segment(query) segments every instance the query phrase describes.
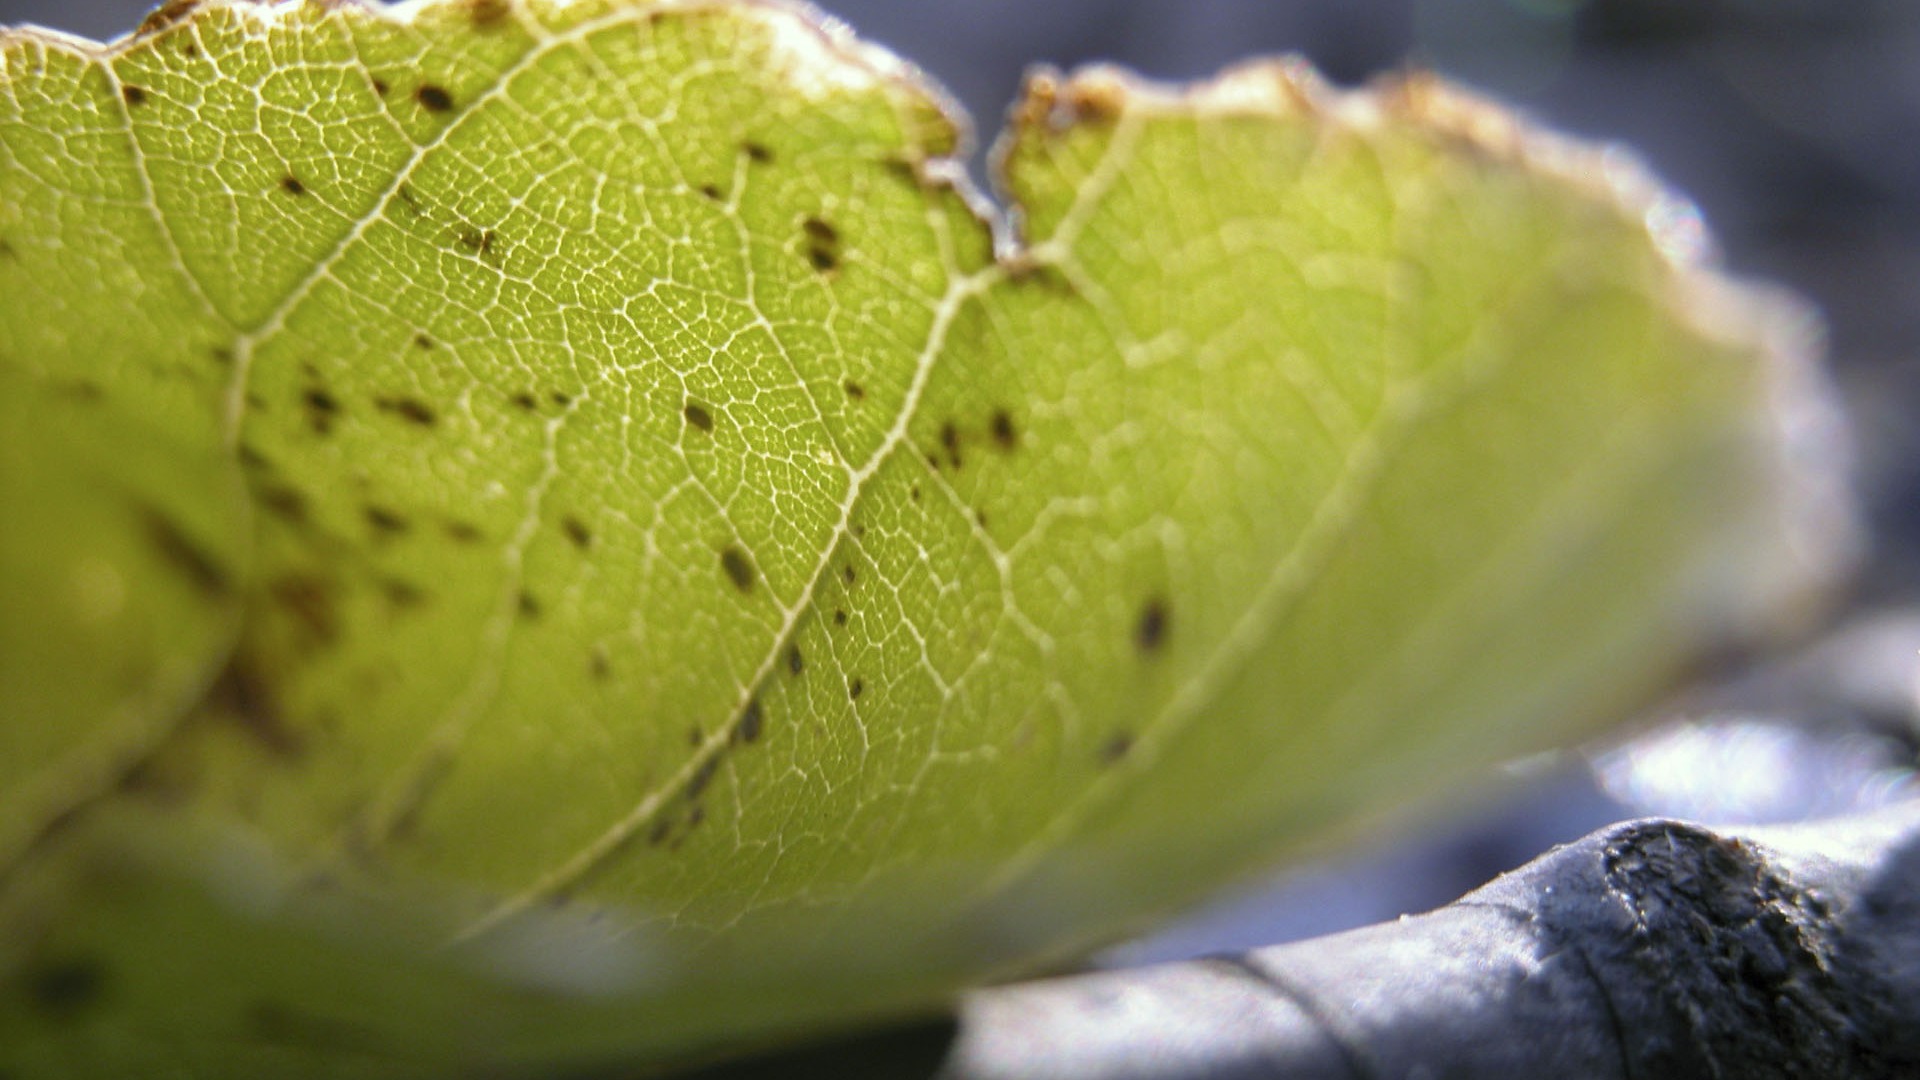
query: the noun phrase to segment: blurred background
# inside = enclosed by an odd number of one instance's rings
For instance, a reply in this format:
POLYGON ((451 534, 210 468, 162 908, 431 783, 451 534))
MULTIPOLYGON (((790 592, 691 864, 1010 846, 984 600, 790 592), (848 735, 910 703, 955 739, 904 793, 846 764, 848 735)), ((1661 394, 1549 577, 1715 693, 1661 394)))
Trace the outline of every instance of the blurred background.
MULTIPOLYGON (((820 6, 923 67, 973 115, 982 143, 990 141, 1027 65, 1114 61, 1169 80, 1199 77, 1254 54, 1301 52, 1340 84, 1412 65, 1435 68, 1571 133, 1629 144, 1701 206, 1732 272, 1785 282, 1825 310, 1833 367, 1857 430, 1860 484, 1876 544, 1833 626, 1797 651, 1724 674, 1655 710, 1630 737, 1591 751, 1513 764, 1508 794, 1450 823, 1396 836, 1360 853, 1256 882, 1156 935, 1109 951, 1102 963, 1130 964, 1281 942, 1383 920, 1441 904, 1557 844, 1622 818, 1659 813, 1719 824, 1790 821, 1880 805, 1916 795, 1916 675, 1920 675, 1920 261, 1920 4, 1909 0, 944 0, 832 0, 820 6)), ((0 23, 34 22, 105 40, 133 28, 151 5, 143 0, 0 0, 0 23)))

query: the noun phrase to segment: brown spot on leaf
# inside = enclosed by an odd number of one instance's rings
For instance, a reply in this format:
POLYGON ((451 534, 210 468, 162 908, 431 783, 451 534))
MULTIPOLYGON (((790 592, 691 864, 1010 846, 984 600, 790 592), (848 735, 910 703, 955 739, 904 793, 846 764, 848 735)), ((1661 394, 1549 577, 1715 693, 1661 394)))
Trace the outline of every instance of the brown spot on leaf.
POLYGON ((918 484, 915 484, 910 487, 910 499, 915 502, 920 502, 923 496, 922 490, 918 484))
POLYGON ((566 393, 555 391, 549 393, 549 398, 554 404, 563 408, 570 406, 573 401, 572 396, 566 393))
POLYGON ((709 758, 698 767, 688 783, 685 797, 689 800, 697 799, 710 783, 717 771, 719 764, 718 756, 709 758))
POLYGON ((576 516, 570 514, 562 517, 561 526, 563 532, 574 546, 583 551, 589 548, 592 542, 592 534, 586 525, 576 516))
POLYGON ((419 349, 424 351, 432 349, 436 347, 436 343, 433 338, 424 332, 420 332, 415 334, 412 340, 414 345, 419 349))
POLYGON ((747 554, 737 546, 729 545, 720 552, 720 560, 723 571, 734 586, 743 593, 751 592, 755 579, 755 572, 753 564, 747 554))
POLYGON ((147 505, 140 505, 137 509, 146 536, 160 558, 185 577, 192 586, 209 597, 222 597, 229 591, 230 581, 225 568, 178 524, 158 509, 147 505))
POLYGON ((397 610, 406 610, 418 607, 426 601, 426 593, 419 585, 406 579, 395 577, 387 577, 380 582, 381 591, 390 606, 397 610))
POLYGON ((370 77, 370 85, 378 97, 385 98, 391 89, 388 83, 383 79, 376 77, 370 77))
POLYGON ((128 84, 122 86, 121 93, 124 101, 130 107, 139 107, 145 105, 148 99, 147 92, 140 86, 128 84))
POLYGON ((468 0, 466 7, 469 20, 474 27, 481 29, 490 29, 499 25, 511 12, 509 0, 468 0))
POLYGON ((437 421, 437 415, 426 403, 416 398, 405 396, 388 396, 375 399, 376 409, 421 427, 432 427, 437 421))
POLYGON ((461 225, 456 234, 459 245, 476 255, 485 256, 492 254, 498 242, 498 233, 492 229, 482 229, 469 225, 461 225))
POLYGON ((852 380, 848 380, 843 383, 843 389, 849 399, 856 402, 864 400, 866 393, 864 387, 859 383, 852 380))
POLYGON ((313 386, 304 391, 302 395, 302 401, 306 409, 309 425, 316 434, 325 435, 332 431, 334 421, 341 411, 340 403, 323 387, 313 386))
POLYGON ((833 615, 834 622, 838 626, 845 626, 848 622, 848 613, 843 609, 836 609, 833 615))
POLYGON ((749 701, 735 730, 738 740, 743 743, 753 743, 757 741, 762 732, 764 718, 761 703, 755 698, 749 701))
POLYGON ((1144 605, 1138 618, 1134 635, 1137 646, 1142 652, 1153 653, 1162 647, 1169 631, 1170 613, 1164 600, 1155 597, 1144 605))
POLYGON ((235 653, 207 692, 209 707, 214 714, 230 721, 273 757, 288 760, 299 758, 306 748, 298 733, 287 726, 273 687, 263 671, 245 653, 235 653))
POLYGON ((949 462, 956 471, 962 467, 961 441, 958 429, 954 422, 949 421, 943 423, 940 432, 940 442, 947 455, 949 462))
POLYGON ((797 677, 804 672, 805 664, 803 655, 797 644, 790 643, 786 651, 786 662, 790 674, 797 677))
POLYGON ((1100 747, 1097 755, 1101 764, 1109 766, 1116 764, 1128 756, 1133 746, 1133 737, 1129 732, 1121 731, 1110 736, 1100 747))
POLYGON ((695 747, 701 746, 704 741, 704 734, 698 726, 690 726, 687 735, 689 745, 695 747))
POLYGON ((523 411, 532 412, 537 408, 537 401, 533 394, 524 391, 513 394, 509 399, 512 404, 523 411))
POLYGON ((415 99, 422 107, 431 112, 440 113, 448 111, 453 107, 453 100, 447 90, 435 84, 422 84, 415 92, 415 99))
POLYGON ((280 188, 286 193, 292 196, 304 196, 307 192, 307 188, 297 177, 290 173, 283 176, 280 182, 280 188))
POLYGON ((674 823, 671 817, 664 816, 654 822, 647 834, 647 843, 651 846, 659 846, 665 842, 673 831, 674 823))
POLYGON ((1019 435, 1011 415, 1006 409, 998 409, 991 415, 989 428, 995 444, 1004 451, 1011 451, 1017 447, 1019 435))
POLYGON ((749 140, 742 143, 742 150, 751 161, 757 164, 769 164, 773 162, 774 158, 773 152, 765 145, 756 141, 749 140))
POLYGON ((698 402, 688 401, 683 408, 683 416, 689 425, 703 432, 711 432, 713 428, 713 420, 711 414, 707 408, 698 402))
POLYGON ((29 1003, 36 1012, 57 1021, 71 1020, 98 1003, 103 995, 107 981, 104 967, 93 959, 69 958, 36 965, 25 974, 23 981, 29 1003))
POLYGON ((449 539, 462 544, 471 544, 476 543, 482 539, 482 535, 478 527, 468 522, 457 520, 450 520, 444 524, 444 530, 449 539))
POLYGON ((862 679, 858 677, 854 677, 850 681, 848 685, 849 696, 851 700, 856 700, 860 698, 864 691, 864 683, 862 679))
POLYGON ((830 273, 838 268, 840 261, 840 239, 837 229, 829 223, 818 217, 810 217, 802 224, 809 262, 820 273, 830 273))
POLYGON ((267 592, 274 602, 294 620, 312 645, 326 645, 336 641, 339 631, 337 587, 331 580, 318 575, 303 573, 285 573, 267 583, 267 592))
POLYGON ((298 525, 305 524, 307 520, 307 498, 299 489, 279 485, 263 486, 256 495, 262 507, 288 523, 298 525))
POLYGON ((519 592, 517 599, 517 610, 520 617, 529 621, 536 620, 542 615, 543 607, 539 600, 530 592, 524 589, 519 592))
POLYGON ((180 21, 199 6, 200 0, 168 0, 144 18, 138 28, 137 33, 142 36, 156 34, 180 21))
POLYGON ((368 524, 379 533, 389 535, 399 535, 408 531, 410 524, 405 517, 390 509, 374 504, 368 504, 363 509, 363 515, 368 524))
POLYGON ((598 681, 605 681, 611 676, 610 659, 604 645, 596 644, 590 652, 589 661, 589 670, 594 679, 598 681))
POLYGON ((855 568, 851 563, 843 564, 842 574, 843 579, 847 585, 852 586, 857 580, 857 573, 855 568))

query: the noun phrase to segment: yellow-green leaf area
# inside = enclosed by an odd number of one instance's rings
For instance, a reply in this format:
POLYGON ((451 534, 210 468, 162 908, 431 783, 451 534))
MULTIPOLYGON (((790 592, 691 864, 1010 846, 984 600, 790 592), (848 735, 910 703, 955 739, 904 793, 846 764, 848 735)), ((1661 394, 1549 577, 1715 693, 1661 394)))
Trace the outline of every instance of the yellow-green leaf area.
POLYGON ((15 1075, 447 1076, 629 1058, 656 1062, 935 1002, 962 983, 1070 951, 1495 760, 1561 742, 1646 696, 1702 649, 1747 630, 1832 570, 1833 553, 1802 541, 1823 489, 1777 402, 1795 388, 1792 321, 1703 269, 1654 223, 1676 206, 1616 154, 1565 145, 1426 78, 1342 94, 1288 63, 1255 64, 1183 91, 1104 70, 1034 77, 998 148, 1005 220, 966 185, 959 125, 909 67, 784 3, 434 0, 406 5, 174 3, 107 47, 24 30, 0 36, 0 492, 10 515, 0 559, 0 1070, 15 1075))

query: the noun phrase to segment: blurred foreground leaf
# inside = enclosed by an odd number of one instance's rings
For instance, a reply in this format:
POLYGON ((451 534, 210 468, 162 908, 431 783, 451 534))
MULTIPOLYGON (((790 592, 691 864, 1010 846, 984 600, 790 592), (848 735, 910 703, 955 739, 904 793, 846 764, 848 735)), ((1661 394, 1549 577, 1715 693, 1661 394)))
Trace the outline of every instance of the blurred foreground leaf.
POLYGON ((26 30, 0 36, 0 598, 0 1070, 10 1075, 433 1076, 620 1058, 662 1060, 938 1002, 963 983, 1065 953, 1490 761, 1557 742, 1643 698, 1697 654, 1789 608, 1836 563, 1831 479, 1803 431, 1823 407, 1804 381, 1800 322, 1696 266, 1687 211, 1616 153, 1568 146, 1423 77, 1347 95, 1289 63, 1257 63, 1187 91, 1152 87, 1110 70, 1033 78, 999 152, 1012 226, 984 212, 953 159, 962 134, 915 72, 803 12, 770 3, 442 0, 387 11, 343 4, 172 3, 108 47, 26 30))

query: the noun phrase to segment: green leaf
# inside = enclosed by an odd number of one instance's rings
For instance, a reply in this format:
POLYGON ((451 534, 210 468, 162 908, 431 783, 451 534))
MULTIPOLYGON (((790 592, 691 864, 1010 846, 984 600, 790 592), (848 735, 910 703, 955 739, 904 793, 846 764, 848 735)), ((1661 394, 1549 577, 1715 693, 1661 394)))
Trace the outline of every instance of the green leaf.
POLYGON ((1800 322, 1697 265, 1685 210, 1616 153, 1566 145, 1425 77, 1342 94, 1291 63, 1257 63, 1181 91, 1106 70, 1034 77, 998 150, 1011 225, 983 209, 956 161, 960 127, 910 68, 787 5, 626 0, 438 0, 402 6, 172 2, 131 37, 103 47, 26 29, 0 35, 0 545, 0 1069, 9 1075, 442 1076, 619 1058, 662 1060, 936 1003, 962 983, 1063 955, 1504 757, 1564 741, 1644 698, 1696 655, 1789 609, 1836 566, 1845 513, 1803 430, 1823 405, 1799 364, 1800 322))

